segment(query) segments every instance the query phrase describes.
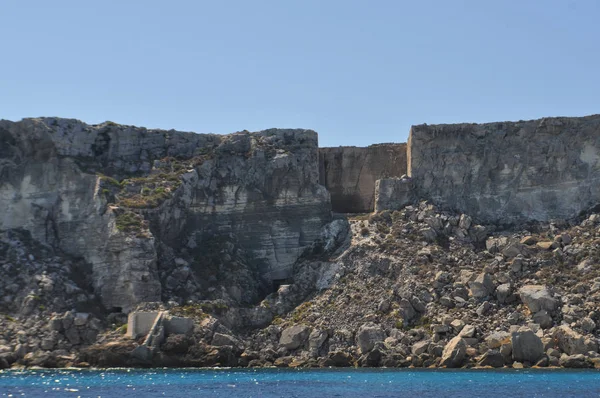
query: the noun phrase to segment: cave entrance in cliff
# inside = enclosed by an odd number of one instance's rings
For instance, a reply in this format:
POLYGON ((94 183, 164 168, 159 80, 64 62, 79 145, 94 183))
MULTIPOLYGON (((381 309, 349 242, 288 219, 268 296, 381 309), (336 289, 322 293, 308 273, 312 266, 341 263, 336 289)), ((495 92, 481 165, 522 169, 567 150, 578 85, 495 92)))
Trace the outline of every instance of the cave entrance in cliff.
POLYGON ((283 279, 273 279, 272 281, 273 291, 276 292, 277 292, 282 285, 288 285, 292 284, 292 279, 290 278, 285 278, 283 279))

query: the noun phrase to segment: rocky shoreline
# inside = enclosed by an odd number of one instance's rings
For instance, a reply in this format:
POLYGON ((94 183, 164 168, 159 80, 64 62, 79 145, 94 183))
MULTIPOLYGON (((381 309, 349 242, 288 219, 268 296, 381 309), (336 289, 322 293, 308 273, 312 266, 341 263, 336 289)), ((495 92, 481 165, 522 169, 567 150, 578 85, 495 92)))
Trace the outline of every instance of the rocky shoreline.
POLYGON ((440 212, 426 201, 398 212, 384 212, 338 220, 337 233, 328 235, 330 249, 307 254, 295 269, 294 284, 283 285, 254 307, 236 308, 223 301, 204 301, 200 303, 146 303, 137 307, 132 313, 161 310, 193 321, 194 327, 185 334, 167 334, 158 345, 150 347, 151 355, 142 357, 135 352, 147 336, 134 339, 126 336, 126 316, 116 313, 103 317, 80 312, 50 313, 33 306, 27 316, 0 319, 0 367, 275 367, 500 368, 558 367, 571 368, 600 368, 597 325, 600 320, 600 270, 595 259, 600 253, 600 214, 591 214, 577 222, 529 226, 507 231, 474 224, 468 216, 440 212), (251 323, 265 325, 252 329, 246 328, 249 318, 251 323))

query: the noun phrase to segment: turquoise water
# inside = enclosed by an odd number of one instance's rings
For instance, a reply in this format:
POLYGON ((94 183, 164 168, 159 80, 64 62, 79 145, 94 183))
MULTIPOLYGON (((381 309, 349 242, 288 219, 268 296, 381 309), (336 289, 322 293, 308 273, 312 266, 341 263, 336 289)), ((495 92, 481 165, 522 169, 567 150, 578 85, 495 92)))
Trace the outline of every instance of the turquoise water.
POLYGON ((600 397, 600 371, 532 370, 458 370, 363 370, 359 369, 341 370, 220 369, 216 370, 151 369, 109 369, 105 370, 48 370, 8 371, 0 372, 0 397, 175 397, 358 397, 502 397, 600 397))

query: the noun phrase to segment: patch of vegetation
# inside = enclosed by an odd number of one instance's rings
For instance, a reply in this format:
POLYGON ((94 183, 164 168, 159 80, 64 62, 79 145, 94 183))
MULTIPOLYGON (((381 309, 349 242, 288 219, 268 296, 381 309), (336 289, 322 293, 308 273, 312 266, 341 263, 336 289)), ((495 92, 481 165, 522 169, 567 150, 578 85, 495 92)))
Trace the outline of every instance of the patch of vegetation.
POLYGON ((135 213, 131 211, 125 211, 116 216, 116 227, 119 231, 124 232, 130 232, 140 234, 145 230, 146 226, 146 222, 141 215, 135 213))
POLYGON ((413 325, 416 327, 421 327, 429 331, 431 330, 431 326, 432 320, 427 316, 423 316, 413 325))
POLYGON ((300 305, 293 311, 292 316, 293 321, 297 323, 298 322, 302 320, 307 314, 308 310, 312 307, 313 303, 310 301, 306 301, 308 302, 305 302, 300 305))
POLYGON ((107 185, 111 185, 118 188, 122 188, 123 186, 123 184, 114 178, 100 174, 98 174, 101 182, 102 183, 107 185))
POLYGON ((377 226, 377 230, 382 233, 384 234, 388 234, 390 232, 390 228, 386 225, 382 223, 378 223, 377 226))
POLYGON ((200 304, 191 304, 189 305, 172 308, 170 311, 173 315, 192 318, 197 320, 201 320, 210 316, 206 313, 200 304))
POLYGON ((201 303, 200 306, 203 311, 208 313, 212 313, 221 314, 225 312, 229 309, 228 305, 222 302, 212 302, 208 303, 204 302, 206 303, 201 303))
POLYGON ((364 221, 368 220, 370 215, 369 213, 364 213, 366 214, 352 214, 348 215, 348 220, 351 221, 364 221))
POLYGON ((125 207, 135 208, 139 209, 148 208, 155 208, 159 206, 163 202, 170 197, 169 191, 163 191, 157 192, 152 190, 148 188, 143 188, 147 191, 140 194, 136 194, 129 197, 122 197, 118 200, 119 204, 125 207))
POLYGON ((141 209, 144 208, 155 208, 161 205, 165 200, 169 199, 172 195, 181 185, 181 176, 189 170, 194 169, 212 156, 208 154, 197 156, 191 159, 184 160, 168 157, 155 161, 154 169, 152 174, 145 176, 128 178, 119 183, 120 190, 116 195, 116 204, 125 207, 141 209))

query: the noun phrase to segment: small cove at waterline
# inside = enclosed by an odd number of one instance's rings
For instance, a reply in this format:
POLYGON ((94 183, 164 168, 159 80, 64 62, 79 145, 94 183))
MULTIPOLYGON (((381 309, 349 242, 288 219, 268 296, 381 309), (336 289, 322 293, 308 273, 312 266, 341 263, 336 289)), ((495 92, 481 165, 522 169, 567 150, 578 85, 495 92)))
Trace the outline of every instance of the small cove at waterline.
POLYGON ((457 370, 329 369, 307 370, 257 369, 116 369, 94 370, 61 369, 57 370, 0 371, 0 397, 128 397, 296 397, 300 398, 335 397, 503 397, 600 397, 600 371, 578 371, 530 369, 520 370, 457 370))

